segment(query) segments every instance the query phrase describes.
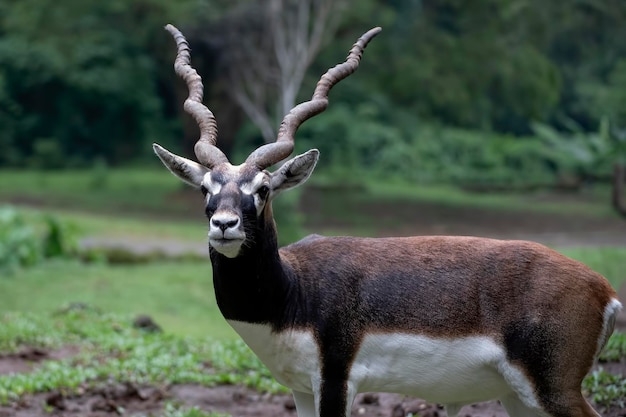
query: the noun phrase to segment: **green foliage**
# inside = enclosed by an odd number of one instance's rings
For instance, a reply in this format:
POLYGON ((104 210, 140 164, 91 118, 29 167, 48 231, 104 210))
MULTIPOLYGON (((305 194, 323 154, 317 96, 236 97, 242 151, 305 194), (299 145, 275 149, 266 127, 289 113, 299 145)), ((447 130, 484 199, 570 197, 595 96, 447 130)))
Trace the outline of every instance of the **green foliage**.
POLYGON ((360 105, 352 110, 339 104, 328 110, 326 115, 308 126, 303 126, 300 133, 304 146, 317 147, 323 152, 320 166, 352 172, 373 172, 380 177, 395 177, 407 179, 422 184, 451 183, 470 188, 503 189, 526 189, 557 184, 568 163, 567 156, 546 145, 540 138, 533 136, 523 137, 418 124, 405 114, 388 115, 380 106, 360 105))
POLYGON ((57 308, 60 304, 83 303, 108 311, 121 314, 146 313, 153 317, 166 332, 182 335, 209 335, 213 338, 227 340, 233 339, 237 336, 221 315, 216 303, 211 278, 211 266, 209 260, 177 262, 152 262, 145 264, 134 264, 112 265, 105 263, 85 263, 73 260, 58 259, 16 271, 9 279, 0 279, 0 313, 19 311, 45 314, 57 308))
POLYGON ((626 357, 626 333, 614 333, 608 341, 603 351, 600 356, 600 361, 619 361, 626 357))
POLYGON ((77 256, 79 251, 78 242, 78 230, 72 223, 64 222, 51 215, 47 215, 44 219, 46 231, 43 240, 43 253, 46 258, 77 256))
POLYGON ((28 266, 37 263, 42 257, 40 242, 38 237, 33 227, 25 222, 16 210, 6 207, 0 207, 0 270, 13 270, 21 266, 28 266))
POLYGON ((313 74, 321 74, 329 63, 337 59, 341 45, 350 43, 358 28, 367 27, 369 15, 379 16, 384 30, 368 47, 358 73, 333 90, 329 111, 302 127, 313 146, 323 148, 325 156, 337 170, 370 171, 382 166, 381 171, 424 183, 458 183, 471 188, 533 188, 539 186, 556 186, 576 187, 587 180, 606 180, 608 169, 616 158, 626 158, 623 146, 624 107, 624 44, 616 41, 618 34, 626 35, 626 31, 619 21, 626 16, 625 4, 605 1, 591 3, 566 0, 567 7, 541 4, 537 0, 496 2, 485 0, 464 4, 454 1, 394 1, 385 3, 371 0, 347 11, 339 33, 320 55, 313 74), (607 137, 603 127, 605 117, 614 123, 607 137), (559 137, 554 141, 546 140, 544 133, 548 129, 559 137), (615 152, 615 141, 621 142, 622 151, 615 152))
MULTIPOLYGON (((570 0, 555 5, 533 0, 478 0, 466 5, 456 1, 362 0, 357 7, 345 7, 336 37, 331 35, 307 77, 313 85, 321 73, 341 56, 359 33, 372 24, 371 15, 386 30, 367 48, 366 59, 358 73, 333 90, 331 109, 344 102, 327 123, 341 128, 320 139, 348 138, 341 163, 369 167, 385 143, 394 159, 407 154, 405 165, 415 165, 416 141, 415 126, 425 124, 497 132, 486 136, 502 134, 529 135, 537 121, 561 132, 573 120, 584 133, 593 132, 606 115, 618 126, 626 124, 626 61, 625 30, 626 6, 621 2, 603 0, 594 2, 570 0)), ((35 166, 48 169, 71 166, 86 166, 96 159, 115 164, 149 152, 149 141, 177 143, 182 130, 180 112, 181 84, 171 72, 173 44, 161 27, 168 21, 187 29, 194 49, 194 62, 204 76, 208 101, 222 102, 223 91, 229 88, 216 65, 219 45, 197 35, 196 30, 237 18, 229 10, 248 7, 252 2, 214 0, 173 2, 164 0, 116 1, 0 0, 0 159, 0 166, 35 166)), ((543 174, 532 163, 540 149, 526 143, 506 156, 535 175, 543 174), (515 152, 526 152, 530 155, 511 156, 515 152)), ((471 162, 499 174, 501 170, 490 149, 471 162)), ((448 182, 459 176, 481 184, 485 179, 470 169, 467 176, 457 173, 441 179, 448 182)), ((430 148, 435 159, 449 160, 450 149, 430 148)), ((416 175, 426 179, 437 172, 429 169, 416 175)), ((240 124, 239 117, 230 117, 224 123, 240 124)), ((185 147, 195 134, 190 131, 185 134, 185 147)), ((506 177, 515 170, 507 167, 502 174, 506 177)), ((229 126, 225 131, 234 132, 240 126, 229 126)), ((458 152, 466 149, 462 138, 458 152)), ((541 153, 540 159, 555 159, 541 153)), ((311 92, 305 87, 302 99, 311 92)), ((518 178, 527 172, 517 169, 518 178)), ((404 176, 407 168, 397 169, 404 176)))
POLYGON ((616 161, 626 158, 626 135, 609 125, 608 118, 603 118, 596 131, 587 132, 570 120, 568 124, 569 133, 560 131, 544 123, 532 122, 534 135, 520 136, 418 123, 405 111, 389 112, 389 102, 382 100, 349 107, 341 103, 331 107, 322 117, 303 126, 299 133, 299 146, 320 148, 322 155, 320 167, 346 173, 374 172, 378 177, 396 177, 410 180, 421 184, 448 183, 471 189, 500 190, 523 190, 552 187, 576 188, 591 181, 607 180, 616 161))
POLYGON ((78 252, 77 231, 73 224, 61 221, 52 215, 45 215, 40 224, 28 222, 15 208, 0 206, 0 269, 12 271, 23 266, 31 266, 46 258, 65 257, 76 256, 78 252), (43 230, 43 236, 39 233, 38 228, 43 230))
POLYGON ((158 91, 165 65, 161 61, 163 47, 155 45, 155 38, 163 45, 167 39, 162 28, 165 22, 188 14, 187 2, 174 4, 160 0, 144 0, 130 4, 123 2, 26 0, 18 2, 2 2, 0 24, 0 106, 0 121, 3 125, 0 142, 9 152, 0 154, 0 165, 27 164, 34 167, 51 168, 85 164, 98 157, 114 162, 135 157, 153 139, 172 134, 171 121, 163 117, 163 100, 158 91))
POLYGON ((177 406, 172 403, 166 403, 163 417, 227 417, 228 415, 212 412, 210 413, 206 413, 196 407, 185 408, 177 406))
POLYGON ((626 158, 626 138, 618 132, 610 128, 608 117, 603 117, 597 132, 585 132, 571 120, 568 125, 572 133, 563 133, 547 125, 539 123, 533 124, 533 128, 537 136, 541 139, 556 153, 562 156, 560 170, 575 176, 581 181, 602 178, 609 178, 612 171, 613 163, 626 158))
POLYGON ((626 408, 625 396, 626 390, 626 379, 622 376, 612 374, 601 369, 594 371, 583 380, 583 389, 587 395, 589 395, 594 403, 604 407, 612 407, 626 408))

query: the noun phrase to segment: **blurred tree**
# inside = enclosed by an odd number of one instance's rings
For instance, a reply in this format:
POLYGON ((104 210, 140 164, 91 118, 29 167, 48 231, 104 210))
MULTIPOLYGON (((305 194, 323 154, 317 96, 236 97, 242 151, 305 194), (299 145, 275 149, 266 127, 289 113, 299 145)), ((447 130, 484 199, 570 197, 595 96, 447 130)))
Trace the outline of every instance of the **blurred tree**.
POLYGON ((9 152, 0 154, 0 164, 30 163, 42 167, 58 168, 60 155, 62 165, 85 164, 100 156, 114 163, 134 158, 148 141, 171 135, 176 131, 171 122, 163 118, 164 106, 160 95, 162 86, 159 61, 164 38, 162 23, 185 14, 184 2, 172 7, 170 2, 163 0, 142 0, 130 3, 122 1, 68 0, 61 2, 49 0, 0 0, 0 121, 3 125, 0 142, 9 152))
POLYGON ((307 69, 319 51, 323 41, 332 37, 339 20, 345 0, 269 0, 265 2, 243 2, 211 27, 204 26, 204 30, 196 29, 193 33, 193 38, 204 38, 203 42, 218 56, 220 70, 228 83, 227 92, 259 129, 265 142, 275 141, 280 119, 295 106, 298 93, 307 69))
MULTIPOLYGON (((334 103, 324 116, 330 123, 312 119, 310 132, 324 131, 326 135, 355 142, 356 147, 339 140, 325 142, 324 147, 363 149, 364 161, 373 162, 379 142, 402 150, 416 139, 417 126, 427 124, 522 135, 531 134, 537 120, 559 132, 571 132, 571 124, 580 130, 566 146, 584 148, 605 115, 617 126, 626 125, 626 24, 626 2, 619 0, 564 0, 558 3, 535 0, 375 0, 309 1, 277 0, 180 0, 99 1, 95 0, 0 0, 0 166, 22 164, 53 166, 87 163, 104 156, 107 163, 123 162, 148 149, 148 142, 157 140, 188 154, 198 136, 197 126, 181 109, 187 88, 171 71, 175 47, 161 27, 171 21, 187 35, 193 50, 193 63, 204 78, 207 104, 215 112, 220 128, 220 146, 229 153, 235 138, 260 138, 252 129, 240 129, 246 116, 259 125, 267 140, 272 140, 280 117, 298 101, 307 99, 321 73, 345 57, 346 49, 358 35, 373 26, 382 25, 385 31, 369 46, 358 76, 349 78, 330 94, 334 103), (303 94, 296 93, 301 83, 307 84, 303 94), (360 127, 353 120, 367 119, 360 127)), ((453 160, 459 149, 436 148, 440 158, 453 160)), ((481 134, 468 134, 474 140, 480 141, 481 134)))
POLYGON ((622 217, 626 218, 626 164, 621 162, 617 162, 614 166, 613 177, 612 200, 612 204, 614 208, 622 217))
POLYGON ((612 204, 617 213, 626 219, 626 131, 614 129, 611 133, 613 148, 612 159, 613 157, 612 194, 612 204))

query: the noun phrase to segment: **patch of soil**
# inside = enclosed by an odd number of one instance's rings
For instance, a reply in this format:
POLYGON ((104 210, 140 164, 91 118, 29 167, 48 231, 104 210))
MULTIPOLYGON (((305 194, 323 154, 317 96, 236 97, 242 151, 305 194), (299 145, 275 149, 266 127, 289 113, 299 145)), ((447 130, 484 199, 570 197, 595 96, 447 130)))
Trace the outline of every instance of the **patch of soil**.
POLYGON ((5 354, 0 355, 0 374, 19 373, 29 372, 39 363, 45 360, 60 360, 74 356, 79 353, 79 348, 75 346, 66 346, 53 350, 49 350, 33 347, 26 347, 15 353, 5 354))
MULTIPOLYGON (((251 389, 238 386, 227 386, 207 387, 189 384, 166 387, 136 386, 129 384, 116 384, 101 388, 83 391, 78 394, 67 394, 57 391, 24 397, 20 402, 13 405, 0 407, 0 417, 42 417, 46 416, 81 417, 110 417, 122 415, 161 415, 166 403, 172 403, 185 408, 194 406, 206 412, 224 413, 236 417, 297 417, 295 406, 291 394, 261 394, 251 389)), ((357 396, 352 409, 352 417, 403 417, 417 414, 421 417, 445 417, 446 413, 441 405, 429 403, 425 401, 396 394, 382 393, 364 393, 357 396)), ((498 401, 491 401, 465 406, 460 413, 460 417, 508 417, 505 411, 498 401)), ((626 417, 626 409, 600 410, 605 417, 626 417)))

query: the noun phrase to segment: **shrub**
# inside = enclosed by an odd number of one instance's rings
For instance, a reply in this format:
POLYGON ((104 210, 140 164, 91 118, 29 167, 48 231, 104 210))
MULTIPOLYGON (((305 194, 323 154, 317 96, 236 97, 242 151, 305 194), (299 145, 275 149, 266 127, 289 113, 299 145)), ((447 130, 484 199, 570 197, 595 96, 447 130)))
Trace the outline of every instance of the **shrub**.
POLYGON ((73 225, 62 222, 54 216, 47 215, 42 218, 42 224, 35 224, 27 221, 16 209, 9 207, 0 207, 0 271, 11 271, 17 268, 36 264, 46 258, 61 257, 72 257, 78 255, 78 249, 77 230, 73 225))
POLYGON ((592 181, 609 181, 614 162, 626 161, 626 133, 603 119, 595 132, 584 131, 571 120, 566 125, 567 131, 561 131, 542 123, 533 123, 533 135, 522 136, 425 124, 406 111, 389 111, 389 103, 373 101, 350 106, 340 103, 333 106, 322 117, 302 126, 298 135, 298 149, 317 148, 323 153, 318 167, 346 177, 342 181, 363 177, 373 171, 377 177, 390 176, 425 184, 441 183, 458 185, 465 188, 481 190, 524 190, 553 187, 574 189, 592 181))
POLYGON ((32 226, 26 223, 16 210, 4 207, 6 208, 0 208, 0 270, 12 270, 18 267, 35 264, 42 258, 41 243, 32 226))
POLYGON ((61 257, 71 257, 78 255, 78 247, 77 230, 75 226, 71 224, 62 222, 57 218, 47 214, 44 218, 46 229, 43 239, 43 254, 46 258, 61 257))

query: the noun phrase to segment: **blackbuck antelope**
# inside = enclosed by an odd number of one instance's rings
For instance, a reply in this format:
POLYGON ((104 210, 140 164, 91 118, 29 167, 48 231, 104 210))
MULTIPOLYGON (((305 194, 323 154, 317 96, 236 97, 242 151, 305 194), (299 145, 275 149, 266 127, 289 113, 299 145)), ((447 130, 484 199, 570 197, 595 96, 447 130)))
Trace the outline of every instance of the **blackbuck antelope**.
POLYGON ((356 42, 345 61, 322 76, 310 101, 298 105, 282 120, 276 142, 260 146, 240 165, 232 165, 216 146, 217 130, 214 114, 202 104, 203 90, 201 78, 190 65, 190 49, 183 35, 173 25, 166 26, 179 47, 174 69, 186 82, 190 94, 183 107, 198 121, 201 135, 194 149, 198 162, 178 156, 154 143, 154 151, 173 175, 200 189, 205 196, 209 246, 217 304, 226 319, 281 383, 292 389, 299 417, 348 417, 356 393, 366 391, 398 392, 446 405, 449 415, 456 415, 463 405, 498 398, 512 417, 541 416, 598 416, 581 394, 581 382, 613 331, 615 317, 621 306, 607 280, 582 264, 541 245, 524 241, 506 241, 472 237, 443 237, 370 238, 310 236, 279 250, 271 202, 279 193, 305 182, 318 161, 318 151, 314 149, 290 159, 272 173, 266 169, 291 155, 297 128, 305 121, 327 109, 329 89, 356 70, 365 47, 381 28, 371 29, 356 42))

